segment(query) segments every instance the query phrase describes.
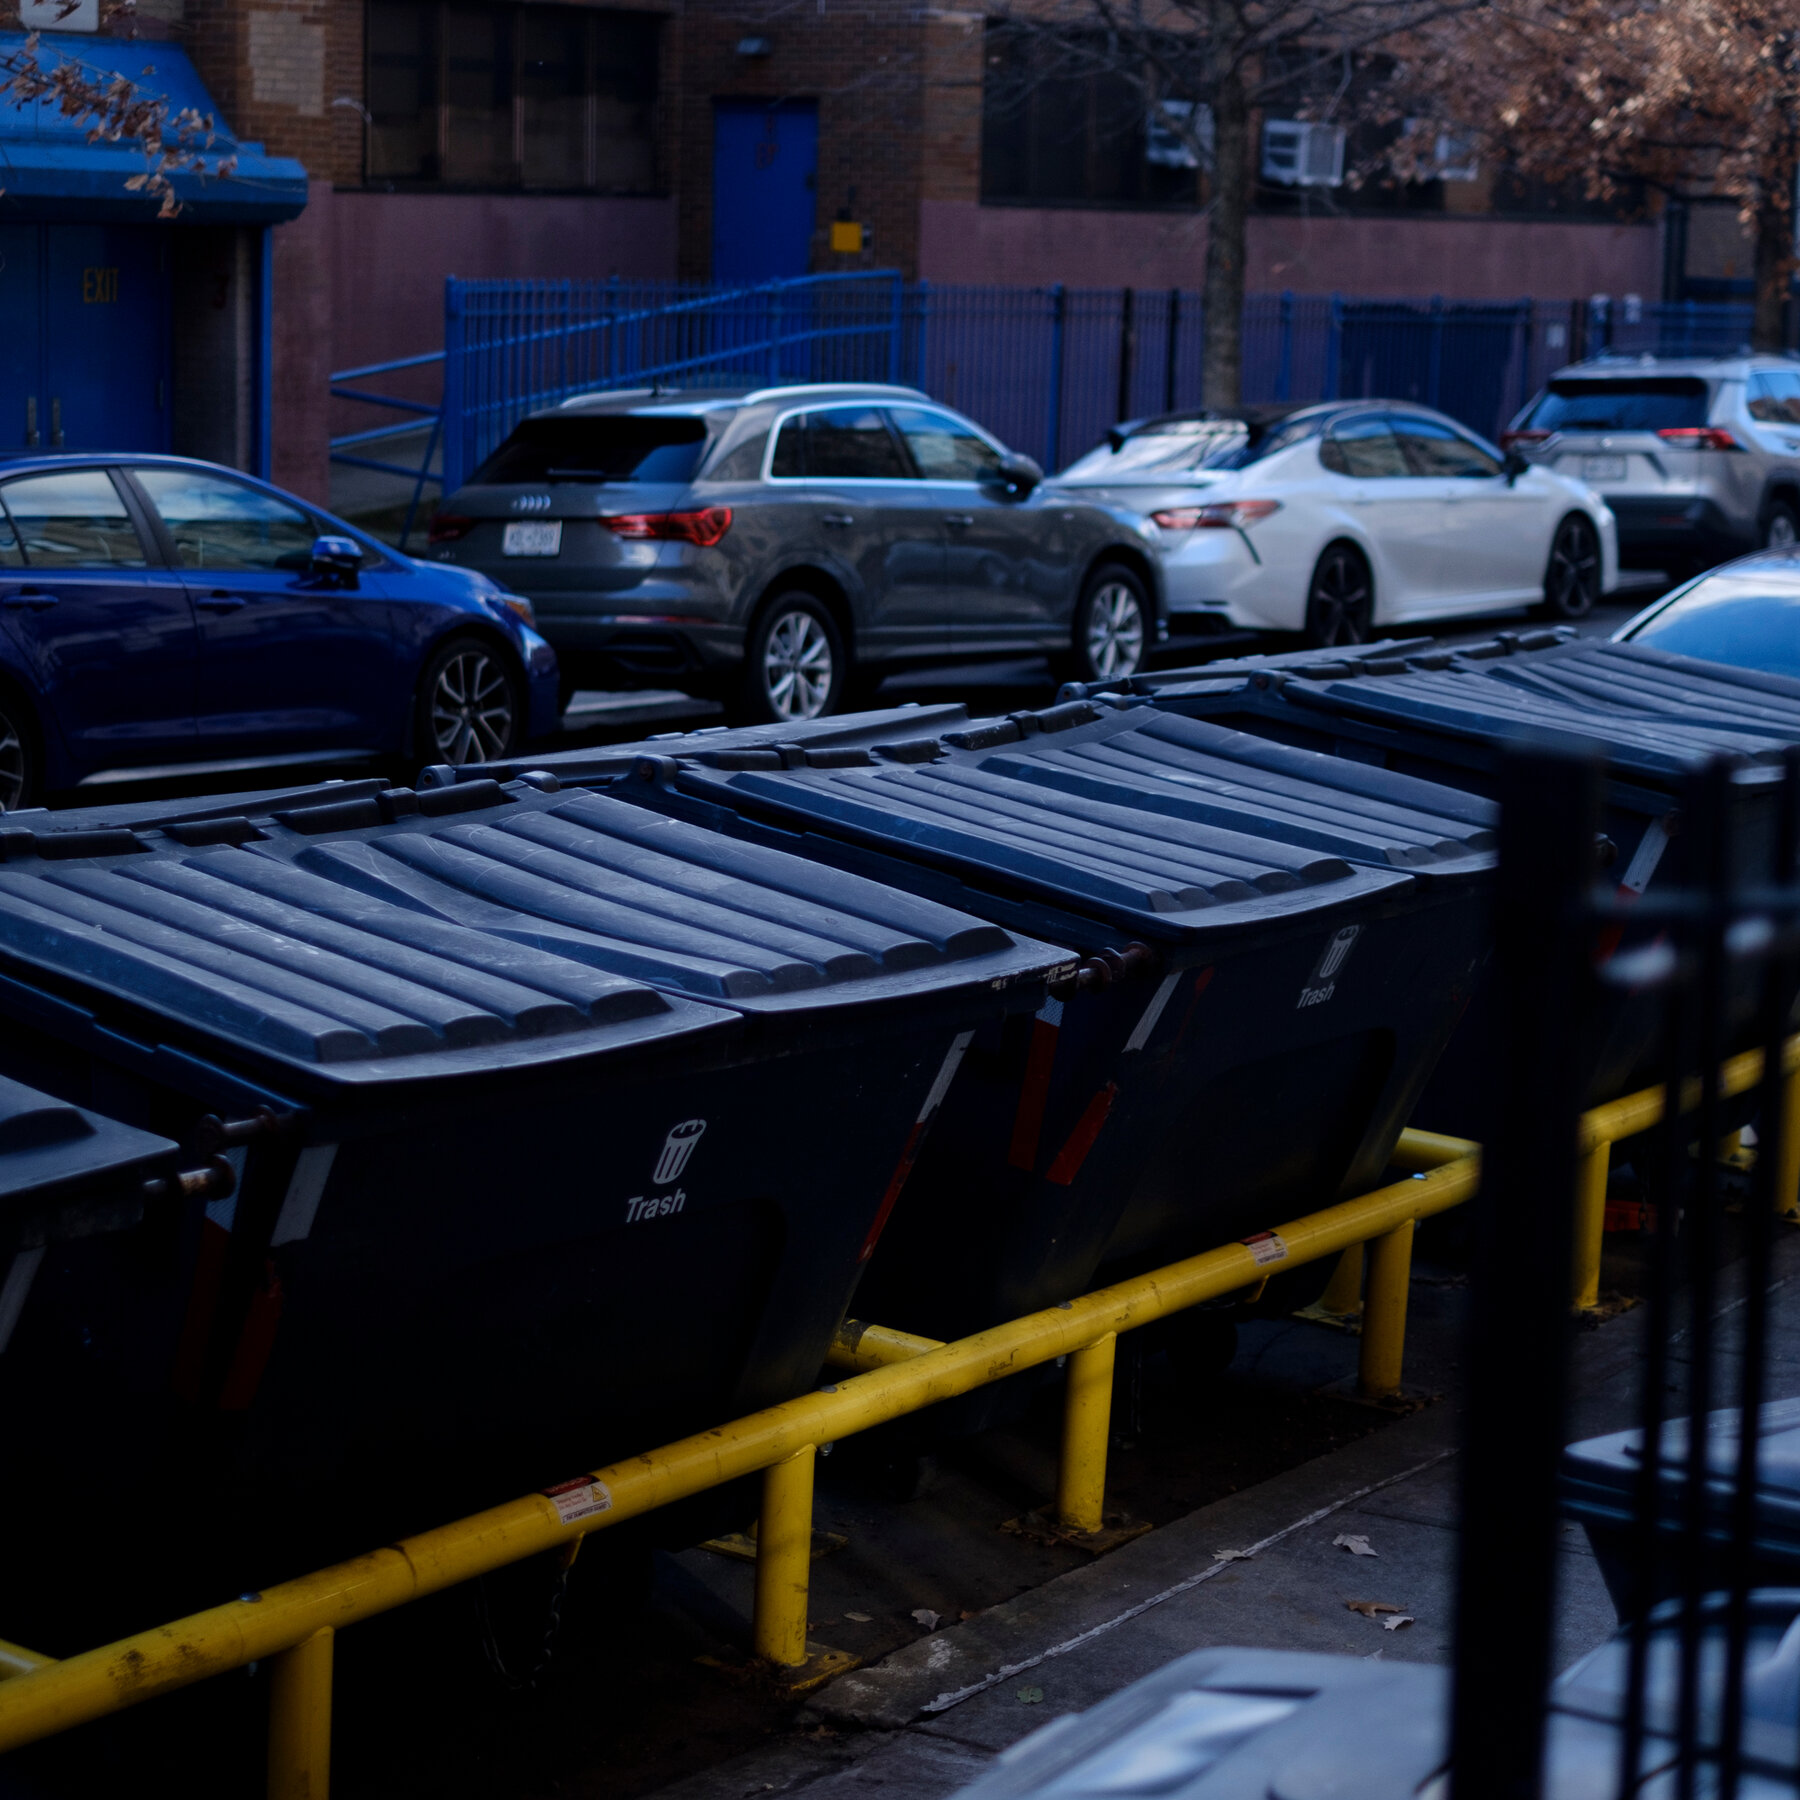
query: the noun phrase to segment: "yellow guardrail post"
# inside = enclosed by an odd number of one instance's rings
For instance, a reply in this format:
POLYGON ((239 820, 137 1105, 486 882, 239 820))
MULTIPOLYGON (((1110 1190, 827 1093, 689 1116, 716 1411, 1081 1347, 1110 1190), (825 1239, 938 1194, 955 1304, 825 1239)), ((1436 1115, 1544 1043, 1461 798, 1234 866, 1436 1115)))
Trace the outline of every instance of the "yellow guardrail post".
POLYGON ((1598 1306, 1600 1270, 1604 1239, 1605 1204, 1610 1170, 1611 1142, 1604 1138, 1586 1147, 1580 1155, 1577 1178, 1572 1306, 1578 1311, 1598 1306))
POLYGON ((810 1443, 764 1469, 761 1508, 757 1536, 753 1635, 756 1654, 779 1669, 794 1669, 806 1664, 814 1476, 817 1449, 810 1443))
POLYGON ((1056 1500, 1057 1522, 1064 1530, 1095 1534, 1102 1529, 1111 1402, 1117 1335, 1110 1331, 1091 1344, 1072 1352, 1067 1358, 1062 1435, 1056 1500))
POLYGON ((1359 1391, 1366 1398, 1382 1398, 1399 1391, 1402 1377, 1414 1220, 1410 1218, 1368 1242, 1368 1266, 1359 1363, 1359 1391))
POLYGON ((334 1629, 323 1625, 289 1649, 270 1659, 270 1720, 268 1750, 268 1800, 327 1800, 330 1762, 334 1629))
POLYGON ((1778 1216, 1786 1220, 1800 1222, 1800 1067, 1786 1072, 1782 1085, 1782 1114, 1778 1164, 1774 1194, 1778 1216))
POLYGON ((1361 1312, 1363 1304, 1364 1245, 1355 1243, 1342 1252, 1317 1306, 1321 1312, 1348 1319, 1361 1312))

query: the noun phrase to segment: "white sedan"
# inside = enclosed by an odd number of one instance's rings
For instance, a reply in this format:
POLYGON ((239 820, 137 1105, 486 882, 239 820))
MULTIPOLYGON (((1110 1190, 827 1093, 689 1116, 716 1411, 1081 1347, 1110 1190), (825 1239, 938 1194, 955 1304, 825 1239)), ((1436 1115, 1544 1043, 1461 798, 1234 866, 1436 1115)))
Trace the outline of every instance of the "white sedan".
POLYGON ((1605 502, 1581 482, 1502 453, 1446 416, 1408 403, 1357 400, 1291 408, 1241 408, 1233 415, 1171 415, 1118 428, 1051 483, 1135 515, 1161 555, 1168 619, 1176 630, 1235 628, 1303 633, 1315 645, 1355 644, 1388 625, 1537 606, 1557 621, 1580 618, 1617 585, 1616 524, 1605 502))

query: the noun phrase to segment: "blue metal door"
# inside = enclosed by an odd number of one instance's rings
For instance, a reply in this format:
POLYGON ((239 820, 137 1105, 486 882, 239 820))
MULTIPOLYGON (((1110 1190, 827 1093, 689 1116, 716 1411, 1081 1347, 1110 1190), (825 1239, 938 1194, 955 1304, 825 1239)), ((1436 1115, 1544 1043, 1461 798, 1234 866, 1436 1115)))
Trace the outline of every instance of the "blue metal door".
POLYGON ((717 98, 714 102, 713 279, 720 284, 743 285, 807 275, 810 270, 816 212, 818 123, 816 101, 767 102, 717 98))
POLYGON ((33 437, 40 394, 42 349, 41 319, 42 315, 42 227, 29 224, 0 225, 0 449, 24 449, 41 440, 33 437))
POLYGON ((83 450, 156 451, 168 449, 168 323, 167 227, 85 224, 46 226, 45 292, 45 444, 83 450))

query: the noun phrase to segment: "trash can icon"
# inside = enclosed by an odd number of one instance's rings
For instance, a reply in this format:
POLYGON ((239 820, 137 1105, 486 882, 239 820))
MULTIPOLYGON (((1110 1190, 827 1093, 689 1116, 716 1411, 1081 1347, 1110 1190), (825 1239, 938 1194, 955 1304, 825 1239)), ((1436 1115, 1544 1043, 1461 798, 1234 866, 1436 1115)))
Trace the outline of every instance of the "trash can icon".
POLYGON ((680 1178, 700 1138, 706 1130, 706 1120, 692 1119, 674 1126, 665 1139, 652 1176, 652 1185, 662 1186, 675 1182, 680 1178))

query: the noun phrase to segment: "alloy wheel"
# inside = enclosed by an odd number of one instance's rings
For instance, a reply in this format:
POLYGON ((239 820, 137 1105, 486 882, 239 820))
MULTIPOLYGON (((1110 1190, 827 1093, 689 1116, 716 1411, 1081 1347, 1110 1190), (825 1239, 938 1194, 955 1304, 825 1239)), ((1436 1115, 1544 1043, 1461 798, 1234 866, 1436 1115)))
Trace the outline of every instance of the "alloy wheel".
POLYGON ((823 715, 830 698, 835 670, 831 644, 821 624, 809 613, 798 610, 780 615, 772 624, 765 639, 762 661, 762 682, 770 711, 780 720, 812 719, 823 715))
POLYGON ((433 685, 430 701, 430 728, 437 760, 456 765, 481 761, 506 753, 514 736, 514 700, 508 676, 495 658, 477 647, 457 651, 444 662, 433 685))
POLYGON ((21 732, 15 720, 4 711, 0 711, 0 810, 13 811, 24 801, 29 772, 27 749, 21 732))
POLYGON ((1583 520, 1568 518, 1559 528, 1553 544, 1545 595, 1551 611, 1560 619, 1581 618, 1591 611, 1598 596, 1600 577, 1600 556, 1597 538, 1583 520))
POLYGON ((1308 615, 1310 634, 1318 647, 1361 644, 1368 635, 1371 594, 1368 579, 1360 559, 1348 550, 1330 552, 1317 569, 1309 598, 1308 615))
POLYGON ((1141 602, 1131 587, 1120 581, 1109 581, 1096 590, 1089 604, 1086 634, 1086 655, 1096 678, 1109 679, 1135 674, 1141 665, 1145 641, 1145 623, 1141 602))

